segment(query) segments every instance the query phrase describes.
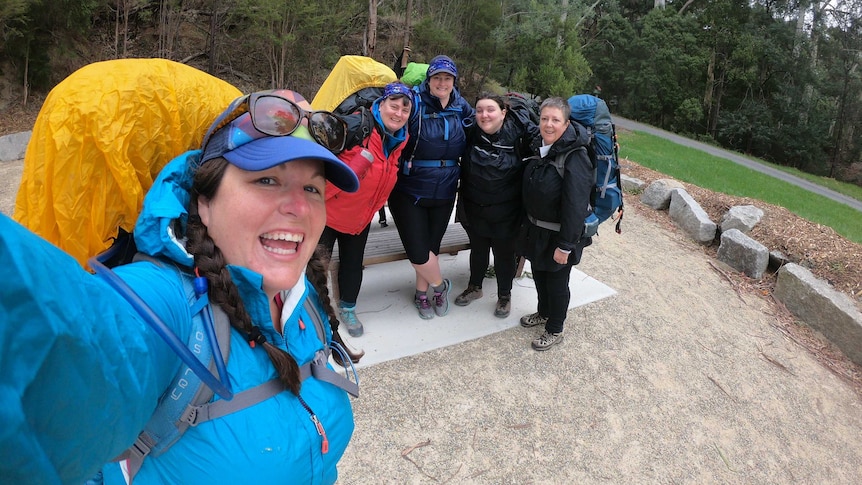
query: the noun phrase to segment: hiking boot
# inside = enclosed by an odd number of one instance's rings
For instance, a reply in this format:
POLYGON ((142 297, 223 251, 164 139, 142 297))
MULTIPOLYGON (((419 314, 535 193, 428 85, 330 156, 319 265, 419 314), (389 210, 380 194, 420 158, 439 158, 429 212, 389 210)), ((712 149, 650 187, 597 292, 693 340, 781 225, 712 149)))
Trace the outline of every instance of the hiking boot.
POLYGON ((531 345, 534 350, 539 351, 543 351, 547 350, 551 347, 561 342, 563 338, 563 332, 555 333, 550 333, 545 331, 540 337, 534 340, 531 345))
POLYGON ((537 312, 532 314, 526 315, 521 317, 520 321, 520 325, 527 328, 536 326, 541 325, 545 325, 549 319, 547 317, 543 317, 537 312))
POLYGON ((357 337, 363 335, 364 331, 363 325, 360 320, 356 316, 355 311, 355 307, 340 307, 340 319, 347 327, 348 332, 350 336, 357 337))
POLYGON ((415 298, 414 303, 419 312, 419 316, 423 319, 430 319, 434 317, 435 312, 432 308, 430 302, 427 297, 423 295, 415 298))
POLYGON ((434 292, 434 310, 437 316, 445 316, 449 310, 449 295, 451 288, 451 283, 448 279, 444 279, 443 284, 444 288, 442 292, 434 292))
POLYGON ((460 295, 458 295, 454 301, 455 304, 459 306, 467 306, 471 302, 482 297, 483 293, 481 288, 473 285, 469 285, 460 295))
POLYGON ((494 316, 500 318, 505 318, 509 316, 511 307, 511 295, 505 296, 499 296, 494 313, 494 316))

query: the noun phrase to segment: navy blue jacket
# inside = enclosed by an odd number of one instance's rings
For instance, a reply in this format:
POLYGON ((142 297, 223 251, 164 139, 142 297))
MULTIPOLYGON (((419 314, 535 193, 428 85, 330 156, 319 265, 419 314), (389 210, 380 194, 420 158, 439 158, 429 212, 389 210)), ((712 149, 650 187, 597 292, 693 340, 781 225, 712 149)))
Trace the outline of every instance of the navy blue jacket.
POLYGON ((406 193, 417 199, 455 199, 460 171, 458 164, 468 143, 465 128, 474 124, 475 110, 460 94, 456 87, 453 91, 447 106, 444 110, 439 99, 430 94, 427 78, 423 83, 413 89, 416 93, 417 107, 412 116, 409 125, 409 142, 402 153, 401 168, 394 190, 406 193), (434 167, 418 166, 412 161, 432 161, 440 161, 447 160, 456 162, 444 167, 434 167))

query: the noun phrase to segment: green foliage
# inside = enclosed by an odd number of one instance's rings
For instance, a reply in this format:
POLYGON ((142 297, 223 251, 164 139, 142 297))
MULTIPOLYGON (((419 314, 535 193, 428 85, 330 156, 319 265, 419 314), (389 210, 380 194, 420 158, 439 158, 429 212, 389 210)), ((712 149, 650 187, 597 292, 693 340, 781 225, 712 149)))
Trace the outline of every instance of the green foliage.
POLYGON ((22 36, 21 28, 26 24, 28 19, 27 14, 28 0, 0 0, 0 40, 3 40, 0 44, 0 55, 3 51, 6 43, 11 38, 22 36))
POLYGON ((701 98, 703 92, 702 87, 708 61, 708 53, 697 41, 695 23, 692 18, 680 16, 669 10, 653 10, 644 18, 640 34, 633 47, 633 58, 628 59, 629 73, 625 83, 632 96, 630 116, 649 121, 660 126, 668 126, 678 108, 687 99, 701 98))
MULTIPOLYGON (((639 132, 620 134, 620 155, 646 167, 683 181, 711 190, 736 196, 753 198, 784 207, 800 216, 812 221, 832 227, 837 232, 852 241, 862 244, 862 225, 858 224, 859 212, 850 207, 796 186, 742 166, 726 159, 710 155, 702 151, 682 146, 661 138, 639 132)), ((843 184, 845 188, 841 191, 862 200, 862 190, 853 189, 851 184, 843 184)), ((833 181, 830 185, 834 187, 840 183, 833 181)))

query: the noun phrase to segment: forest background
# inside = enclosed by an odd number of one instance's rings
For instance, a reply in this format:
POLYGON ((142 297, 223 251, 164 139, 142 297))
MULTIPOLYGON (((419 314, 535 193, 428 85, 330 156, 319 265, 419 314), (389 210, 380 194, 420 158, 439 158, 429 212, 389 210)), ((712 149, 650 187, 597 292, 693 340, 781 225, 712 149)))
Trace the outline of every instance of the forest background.
POLYGON ((162 57, 189 64, 234 84, 244 92, 286 86, 312 98, 341 55, 368 55, 389 66, 396 64, 404 46, 411 46, 410 60, 426 62, 436 54, 448 54, 458 63, 461 93, 471 102, 481 90, 513 90, 539 97, 593 92, 607 100, 613 113, 810 173, 862 185, 862 0, 677 0, 0 0, 0 111, 40 102, 51 88, 75 70, 92 62, 125 57, 162 57))

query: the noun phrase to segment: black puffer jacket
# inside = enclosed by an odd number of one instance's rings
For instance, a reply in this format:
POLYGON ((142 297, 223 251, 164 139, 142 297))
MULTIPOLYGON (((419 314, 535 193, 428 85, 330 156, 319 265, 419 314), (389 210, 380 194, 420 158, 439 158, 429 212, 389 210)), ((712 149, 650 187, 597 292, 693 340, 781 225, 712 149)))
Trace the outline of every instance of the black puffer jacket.
POLYGON ((589 139, 586 128, 572 121, 561 138, 552 145, 546 157, 539 157, 542 140, 537 136, 532 145, 534 156, 529 159, 523 178, 523 200, 528 219, 525 225, 521 246, 524 256, 529 259, 534 269, 549 271, 560 269, 564 266, 554 262, 553 255, 556 248, 570 250, 569 264, 578 264, 583 248, 591 244, 591 238, 582 238, 585 219, 589 213, 590 196, 594 185, 594 168, 586 149, 589 139), (554 165, 558 154, 567 153, 562 176, 554 165))
POLYGON ((522 204, 522 180, 526 157, 531 154, 530 142, 538 133, 538 128, 530 122, 527 127, 509 111, 499 132, 489 135, 484 132, 475 124, 469 129, 467 151, 462 160, 458 216, 461 223, 473 233, 486 237, 515 237, 524 215, 522 204))

